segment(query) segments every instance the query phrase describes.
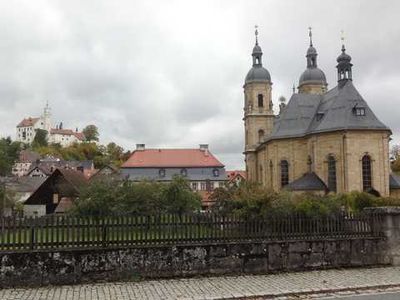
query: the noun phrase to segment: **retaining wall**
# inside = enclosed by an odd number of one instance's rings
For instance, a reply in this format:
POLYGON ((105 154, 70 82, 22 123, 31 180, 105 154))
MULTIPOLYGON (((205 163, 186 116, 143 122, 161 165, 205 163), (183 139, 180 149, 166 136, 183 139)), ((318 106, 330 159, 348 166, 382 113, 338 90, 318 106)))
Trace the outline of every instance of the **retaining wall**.
POLYGON ((264 273, 282 271, 297 271, 322 268, 345 267, 355 267, 390 264, 391 260, 387 255, 387 243, 386 238, 355 238, 347 239, 270 242, 224 243, 215 244, 138 247, 129 249, 107 249, 34 252, 0 253, 0 287, 41 285, 52 284, 66 284, 88 282, 103 280, 135 280, 145 278, 176 277, 217 274, 264 273))

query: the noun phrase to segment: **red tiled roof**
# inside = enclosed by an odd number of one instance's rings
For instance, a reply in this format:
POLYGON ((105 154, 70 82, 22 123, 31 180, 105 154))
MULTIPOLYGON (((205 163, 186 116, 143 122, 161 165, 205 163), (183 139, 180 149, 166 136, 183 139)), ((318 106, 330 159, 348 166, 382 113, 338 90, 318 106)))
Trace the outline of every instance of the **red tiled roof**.
POLYGON ((63 135, 74 136, 78 139, 80 140, 84 140, 84 136, 82 132, 74 132, 73 130, 69 129, 61 129, 53 128, 50 130, 50 134, 58 134, 63 135))
POLYGON ((30 118, 25 118, 16 126, 19 127, 26 127, 33 126, 36 122, 40 120, 40 118, 34 118, 28 117, 30 118))
POLYGON ((237 176, 241 176, 244 179, 246 179, 247 175, 246 177, 246 171, 238 170, 235 170, 231 171, 226 171, 227 177, 229 181, 230 181, 237 177, 237 176))
POLYGON ((158 167, 223 167, 224 165, 215 158, 208 150, 204 151, 199 149, 147 149, 134 151, 130 157, 122 166, 122 168, 158 167))
POLYGON ((81 132, 75 132, 74 134, 76 138, 82 141, 85 140, 85 137, 83 133, 81 132))

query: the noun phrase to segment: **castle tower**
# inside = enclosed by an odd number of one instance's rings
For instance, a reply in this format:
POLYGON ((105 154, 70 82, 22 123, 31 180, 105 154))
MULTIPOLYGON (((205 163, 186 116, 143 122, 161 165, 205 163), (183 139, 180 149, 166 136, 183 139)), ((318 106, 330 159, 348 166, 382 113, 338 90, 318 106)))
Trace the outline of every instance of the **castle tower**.
POLYGON ((318 68, 317 63, 317 57, 318 55, 316 49, 313 47, 311 27, 310 26, 309 31, 310 44, 306 54, 307 62, 307 68, 302 74, 299 80, 299 88, 298 86, 299 93, 318 94, 324 94, 327 90, 327 84, 325 75, 323 71, 318 68))
POLYGON ((43 113, 42 117, 43 123, 43 129, 46 130, 50 135, 51 123, 51 109, 50 109, 48 101, 47 100, 43 113))
POLYGON ((245 144, 245 157, 248 180, 253 181, 257 180, 257 168, 256 147, 272 132, 273 126, 273 122, 275 117, 273 113, 273 106, 271 98, 271 92, 272 86, 271 77, 267 69, 262 66, 262 50, 258 43, 258 31, 256 27, 255 35, 256 39, 252 54, 253 65, 246 77, 244 87, 244 97, 245 95, 244 108, 245 144))

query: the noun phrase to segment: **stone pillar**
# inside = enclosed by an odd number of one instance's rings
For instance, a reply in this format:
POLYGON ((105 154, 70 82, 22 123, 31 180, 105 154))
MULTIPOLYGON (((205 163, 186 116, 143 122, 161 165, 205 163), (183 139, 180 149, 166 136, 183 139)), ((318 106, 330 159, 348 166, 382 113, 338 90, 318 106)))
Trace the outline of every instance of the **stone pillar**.
POLYGON ((400 266, 400 207, 377 207, 375 208, 366 208, 365 211, 377 214, 381 216, 381 221, 379 224, 375 224, 376 228, 375 230, 381 231, 386 238, 387 246, 386 259, 388 259, 392 265, 396 266, 400 266))

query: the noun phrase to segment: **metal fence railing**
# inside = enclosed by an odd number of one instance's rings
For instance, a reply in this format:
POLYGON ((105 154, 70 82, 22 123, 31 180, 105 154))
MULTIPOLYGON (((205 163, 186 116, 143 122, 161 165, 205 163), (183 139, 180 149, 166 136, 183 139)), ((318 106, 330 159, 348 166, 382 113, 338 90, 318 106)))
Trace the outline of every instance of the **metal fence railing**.
POLYGON ((358 214, 343 214, 326 217, 316 217, 312 218, 300 215, 289 215, 276 217, 248 219, 235 216, 224 216, 209 213, 180 215, 168 214, 147 216, 127 215, 100 217, 81 217, 65 215, 54 215, 42 217, 30 217, 26 218, 10 217, 0 218, 0 251, 54 249, 125 247, 132 247, 144 245, 189 244, 252 241, 293 240, 298 239, 303 240, 333 238, 372 237, 382 237, 380 226, 382 222, 382 215, 370 213, 358 214))

